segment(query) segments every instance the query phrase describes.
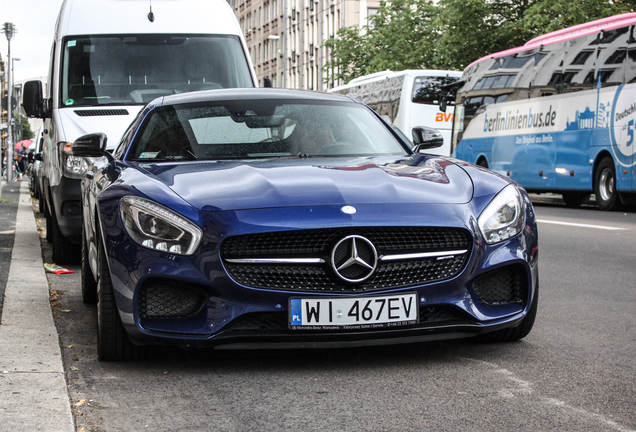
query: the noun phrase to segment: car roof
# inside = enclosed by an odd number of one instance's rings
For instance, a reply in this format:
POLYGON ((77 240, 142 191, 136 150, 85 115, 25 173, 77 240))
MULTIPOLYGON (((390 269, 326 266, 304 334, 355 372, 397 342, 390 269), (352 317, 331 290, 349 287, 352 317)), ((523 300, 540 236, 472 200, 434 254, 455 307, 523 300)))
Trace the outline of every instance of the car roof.
POLYGON ((182 93, 163 97, 162 106, 205 102, 243 100, 288 100, 292 101, 296 100, 311 101, 331 101, 357 103, 348 96, 303 90, 280 89, 268 88, 240 88, 238 89, 220 89, 182 93))

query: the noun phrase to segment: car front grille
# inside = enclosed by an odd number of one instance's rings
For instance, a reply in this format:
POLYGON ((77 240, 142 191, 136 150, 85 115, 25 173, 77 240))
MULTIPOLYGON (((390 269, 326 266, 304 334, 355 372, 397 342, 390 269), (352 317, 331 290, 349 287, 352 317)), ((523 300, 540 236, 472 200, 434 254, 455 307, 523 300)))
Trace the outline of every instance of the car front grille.
POLYGON ((139 317, 143 319, 179 319, 191 317, 197 313, 204 305, 207 299, 207 295, 202 291, 198 289, 181 285, 177 283, 168 281, 148 281, 140 290, 138 305, 138 309, 139 317))
POLYGON ((497 305, 519 303, 525 304, 527 297, 527 278, 524 269, 520 266, 509 266, 489 272, 477 279, 473 285, 474 291, 482 302, 491 305, 497 305))
POLYGON ((298 292, 364 292, 411 286, 449 279, 459 274, 465 266, 472 248, 472 238, 467 230, 458 228, 436 228, 406 227, 382 228, 304 230, 237 236, 226 239, 221 246, 221 257, 230 276, 240 284, 256 288, 286 290, 298 292), (379 257, 376 268, 368 278, 358 283, 352 283, 338 277, 331 262, 333 248, 341 239, 352 235, 361 236, 373 244, 379 257), (293 262, 293 259, 316 260, 321 262, 293 262))

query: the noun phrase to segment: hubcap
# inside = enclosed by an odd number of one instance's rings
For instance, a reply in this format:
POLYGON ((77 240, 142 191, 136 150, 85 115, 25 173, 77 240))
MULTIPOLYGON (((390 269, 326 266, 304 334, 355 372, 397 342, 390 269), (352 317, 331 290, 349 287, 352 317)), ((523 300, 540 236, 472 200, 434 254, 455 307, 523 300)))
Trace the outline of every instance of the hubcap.
POLYGON ((607 201, 610 200, 614 193, 614 177, 610 169, 607 168, 602 171, 599 182, 599 192, 603 201, 607 201))

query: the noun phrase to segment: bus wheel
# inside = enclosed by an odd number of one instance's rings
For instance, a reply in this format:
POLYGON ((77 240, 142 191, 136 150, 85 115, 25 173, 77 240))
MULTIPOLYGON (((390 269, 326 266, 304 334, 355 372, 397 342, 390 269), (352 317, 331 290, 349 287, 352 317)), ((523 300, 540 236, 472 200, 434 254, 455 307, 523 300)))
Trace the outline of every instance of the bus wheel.
POLYGON ((477 165, 486 168, 488 168, 488 163, 486 159, 482 157, 477 161, 477 165))
POLYGON ((586 197, 586 193, 574 192, 562 192, 562 198, 568 208, 579 208, 586 197))
POLYGON ((603 210, 615 210, 619 208, 621 202, 619 196, 616 186, 616 173, 613 161, 610 157, 603 158, 595 171, 594 182, 594 191, 598 207, 603 210))

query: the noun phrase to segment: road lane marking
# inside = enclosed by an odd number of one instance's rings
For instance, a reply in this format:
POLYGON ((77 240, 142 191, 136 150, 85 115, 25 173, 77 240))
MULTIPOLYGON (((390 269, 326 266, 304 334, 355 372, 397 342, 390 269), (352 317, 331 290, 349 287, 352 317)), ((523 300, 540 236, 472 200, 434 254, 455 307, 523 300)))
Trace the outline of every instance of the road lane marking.
POLYGON ((627 228, 615 227, 596 225, 584 224, 567 222, 555 221, 549 220, 537 219, 537 222, 550 224, 561 225, 586 228, 598 229, 615 231, 620 230, 628 230, 627 228))
POLYGON ((594 422, 598 423, 618 432, 636 432, 635 430, 625 427, 608 417, 573 406, 562 400, 551 397, 541 395, 534 390, 535 384, 520 378, 511 371, 491 362, 460 356, 460 359, 487 366, 495 373, 503 376, 503 378, 513 384, 511 388, 500 389, 497 393, 501 397, 507 399, 524 398, 533 398, 541 403, 549 405, 568 415, 573 415, 587 424, 594 422))

